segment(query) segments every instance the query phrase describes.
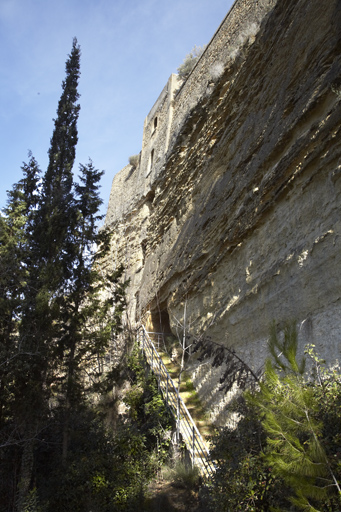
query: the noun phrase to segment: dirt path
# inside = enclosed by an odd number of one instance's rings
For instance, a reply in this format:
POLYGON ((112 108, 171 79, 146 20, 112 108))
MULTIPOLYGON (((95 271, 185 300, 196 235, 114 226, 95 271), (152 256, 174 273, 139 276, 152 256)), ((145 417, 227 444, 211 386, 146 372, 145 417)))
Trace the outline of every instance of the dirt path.
POLYGON ((168 481, 162 480, 154 480, 149 486, 149 495, 146 501, 146 512, 199 512, 199 506, 198 491, 176 487, 168 481))

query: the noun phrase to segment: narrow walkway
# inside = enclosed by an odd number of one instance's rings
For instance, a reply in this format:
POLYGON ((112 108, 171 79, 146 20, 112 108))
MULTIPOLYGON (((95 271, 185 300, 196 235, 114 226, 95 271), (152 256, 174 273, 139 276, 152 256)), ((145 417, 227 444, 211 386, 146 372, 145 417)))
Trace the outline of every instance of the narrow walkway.
POLYGON ((199 511, 199 498, 197 489, 192 489, 176 487, 170 482, 166 480, 153 480, 149 486, 149 495, 147 498, 147 503, 150 507, 146 510, 173 512, 195 512, 199 511))
POLYGON ((138 331, 137 335, 140 347, 144 353, 148 364, 158 380, 158 384, 163 397, 173 414, 182 437, 190 456, 192 464, 197 466, 203 477, 209 478, 214 471, 214 467, 212 463, 209 459, 209 453, 206 445, 185 404, 178 392, 177 388, 155 346, 150 337, 143 326, 138 331))
MULTIPOLYGON (((186 369, 182 373, 181 378, 180 395, 186 406, 204 441, 207 436, 214 434, 214 428, 202 404, 190 378, 186 369)), ((147 332, 150 337, 170 376, 178 389, 178 383, 180 368, 181 351, 178 339, 171 335, 165 335, 162 333, 147 332)))

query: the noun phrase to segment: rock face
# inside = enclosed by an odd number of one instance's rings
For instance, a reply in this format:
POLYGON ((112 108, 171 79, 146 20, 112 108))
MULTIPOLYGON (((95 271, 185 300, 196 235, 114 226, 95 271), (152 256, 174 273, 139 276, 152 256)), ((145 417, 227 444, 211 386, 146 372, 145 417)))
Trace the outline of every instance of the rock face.
MULTIPOLYGON (((260 0, 256 2, 237 0, 187 80, 177 92, 177 77, 172 75, 145 122, 140 164, 135 168, 128 166, 114 177, 106 224, 113 232, 112 264, 123 263, 130 278, 128 320, 133 326, 143 321, 153 331, 176 332, 176 325, 183 324, 184 304, 187 308, 186 328, 194 334, 205 334, 217 342, 232 348, 256 370, 262 365, 267 354, 266 341, 272 319, 280 325, 295 318, 299 326, 301 346, 310 341, 330 361, 341 361, 341 89, 341 4, 339 0, 260 0)), ((213 370, 208 360, 200 363, 194 359, 190 363, 195 386, 217 423, 223 422, 225 397, 218 390, 219 372, 213 370)))

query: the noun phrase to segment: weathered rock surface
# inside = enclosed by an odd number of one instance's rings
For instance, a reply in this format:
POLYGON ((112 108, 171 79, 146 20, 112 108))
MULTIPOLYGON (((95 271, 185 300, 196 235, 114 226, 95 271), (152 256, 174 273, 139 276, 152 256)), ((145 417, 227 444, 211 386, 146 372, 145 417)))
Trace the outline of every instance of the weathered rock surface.
MULTIPOLYGON (((193 333, 205 333, 218 342, 234 348, 254 369, 262 365, 267 354, 266 343, 270 323, 273 319, 280 323, 296 318, 300 329, 301 343, 315 343, 317 350, 331 361, 341 361, 341 67, 341 3, 337 0, 281 0, 255 3, 254 12, 245 11, 248 2, 236 2, 232 13, 240 23, 234 22, 233 39, 229 39, 223 24, 217 32, 198 66, 170 105, 173 110, 166 146, 157 166, 148 174, 143 166, 135 170, 128 166, 115 176, 106 223, 113 231, 112 261, 125 263, 127 275, 131 280, 129 291, 129 323, 146 322, 154 329, 175 330, 175 323, 182 322, 185 300, 187 304, 187 324, 193 333), (116 200, 119 194, 128 194, 129 200, 121 203, 116 200)), ((193 376, 196 387, 218 423, 224 420, 224 398, 217 390, 218 372, 213 371, 208 361, 201 364, 193 362, 193 376)))

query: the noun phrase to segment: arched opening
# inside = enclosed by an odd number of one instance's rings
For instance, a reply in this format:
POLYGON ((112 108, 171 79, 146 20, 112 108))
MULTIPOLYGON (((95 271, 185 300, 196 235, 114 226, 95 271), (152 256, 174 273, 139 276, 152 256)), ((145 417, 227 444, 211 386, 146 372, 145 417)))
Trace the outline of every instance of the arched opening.
POLYGON ((167 309, 166 303, 164 303, 159 305, 159 307, 155 307, 149 311, 149 314, 146 323, 146 327, 148 332, 162 333, 166 335, 171 334, 171 330, 168 310, 167 309))
POLYGON ((149 208, 151 207, 155 197, 155 191, 152 189, 147 193, 145 201, 147 205, 149 208))

